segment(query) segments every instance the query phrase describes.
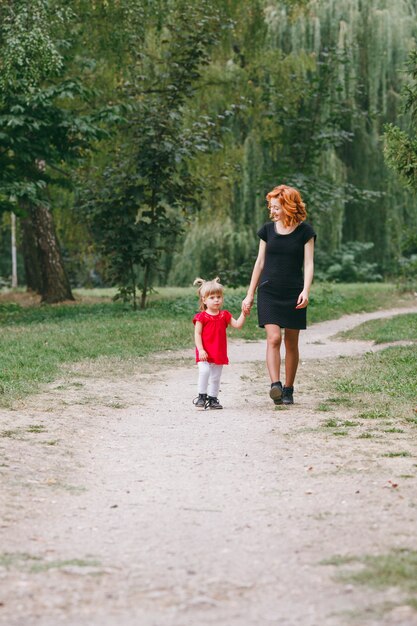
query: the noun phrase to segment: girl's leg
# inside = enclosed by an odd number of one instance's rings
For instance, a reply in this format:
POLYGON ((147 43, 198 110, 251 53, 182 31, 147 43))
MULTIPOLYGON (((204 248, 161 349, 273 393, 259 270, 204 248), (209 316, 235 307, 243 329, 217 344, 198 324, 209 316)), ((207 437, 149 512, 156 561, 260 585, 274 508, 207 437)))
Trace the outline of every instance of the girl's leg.
POLYGON ((285 329, 285 335, 284 339, 285 347, 285 370, 286 374, 285 387, 293 387, 299 361, 299 352, 298 348, 299 334, 300 331, 296 329, 285 329))
POLYGON ((271 384, 280 380, 280 363, 281 365, 280 349, 282 337, 281 333, 281 329, 278 325, 272 324, 266 324, 265 328, 267 336, 267 341, 266 362, 271 382, 271 384))
POLYGON ((199 373, 198 384, 198 394, 207 394, 208 383, 210 374, 210 364, 205 361, 199 361, 198 364, 199 373))
POLYGON ((217 399, 219 391, 221 375, 223 367, 222 365, 217 365, 213 363, 209 363, 209 368, 210 374, 208 384, 208 392, 207 390, 208 395, 217 399))

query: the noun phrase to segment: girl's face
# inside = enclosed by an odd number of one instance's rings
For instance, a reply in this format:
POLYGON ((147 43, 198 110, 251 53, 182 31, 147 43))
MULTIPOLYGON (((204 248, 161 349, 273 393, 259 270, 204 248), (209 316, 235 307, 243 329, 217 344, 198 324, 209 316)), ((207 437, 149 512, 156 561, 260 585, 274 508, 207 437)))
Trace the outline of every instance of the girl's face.
POLYGON ((272 198, 269 203, 269 207, 271 218, 274 221, 281 221, 284 217, 284 212, 278 199, 276 198, 272 198))
POLYGON ((211 294, 203 298, 203 302, 207 309, 215 310, 219 310, 223 302, 223 298, 221 294, 211 294))

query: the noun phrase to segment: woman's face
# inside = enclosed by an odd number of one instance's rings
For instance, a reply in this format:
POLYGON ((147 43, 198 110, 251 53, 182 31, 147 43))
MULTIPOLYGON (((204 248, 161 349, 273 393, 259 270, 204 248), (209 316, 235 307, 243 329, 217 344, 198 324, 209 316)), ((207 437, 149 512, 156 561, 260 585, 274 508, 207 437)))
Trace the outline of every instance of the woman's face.
POLYGON ((273 197, 270 201, 269 206, 271 218, 274 221, 280 221, 282 220, 284 216, 284 212, 282 208, 278 199, 273 197))

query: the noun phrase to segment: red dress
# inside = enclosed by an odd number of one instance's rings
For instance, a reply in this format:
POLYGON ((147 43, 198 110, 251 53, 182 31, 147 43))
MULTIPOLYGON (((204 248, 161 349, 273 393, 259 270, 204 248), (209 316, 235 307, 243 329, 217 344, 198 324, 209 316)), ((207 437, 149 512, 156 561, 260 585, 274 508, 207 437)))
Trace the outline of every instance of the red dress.
MULTIPOLYGON (((231 312, 222 309, 217 315, 213 315, 209 314, 205 311, 199 313, 194 316, 193 320, 194 326, 197 321, 202 322, 202 341, 204 348, 208 355, 208 362, 220 365, 229 364, 227 353, 227 344, 226 329, 232 318, 231 312)), ((196 362, 200 362, 198 350, 196 347, 196 362)))

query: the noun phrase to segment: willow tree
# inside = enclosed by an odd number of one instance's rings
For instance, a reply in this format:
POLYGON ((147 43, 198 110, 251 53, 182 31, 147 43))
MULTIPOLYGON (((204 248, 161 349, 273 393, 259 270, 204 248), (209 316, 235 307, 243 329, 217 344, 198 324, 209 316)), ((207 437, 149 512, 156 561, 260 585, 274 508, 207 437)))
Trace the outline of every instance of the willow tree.
MULTIPOLYGON (((194 109, 217 113, 237 107, 236 113, 229 118, 229 133, 224 137, 222 153, 200 158, 195 164, 196 169, 204 172, 208 181, 201 213, 190 226, 184 244, 184 250, 195 250, 194 267, 205 276, 213 272, 213 247, 219 272, 228 279, 244 284, 248 279, 256 248, 256 229, 266 218, 265 193, 279 181, 299 185, 314 211, 314 218, 327 211, 327 198, 342 195, 331 180, 320 179, 318 173, 323 166, 323 155, 351 138, 351 134, 344 128, 349 109, 345 100, 339 97, 338 88, 340 69, 346 59, 336 50, 325 50, 317 57, 302 50, 289 53, 276 48, 269 34, 271 26, 265 8, 265 2, 251 0, 244 16, 235 15, 234 28, 225 34, 223 45, 202 78, 201 87, 194 100, 194 109), (205 235, 208 228, 215 238, 215 247, 205 235), (319 196, 322 200, 321 205, 316 201, 319 196)), ((189 282, 191 263, 179 252, 170 281, 189 282)), ((302 9, 301 3, 277 3, 281 12, 295 20, 302 9)), ((340 240, 339 232, 334 239, 340 240)))
MULTIPOLYGON (((289 3, 282 0, 247 0, 245 13, 238 14, 238 3, 228 1, 227 10, 236 23, 224 36, 213 60, 201 81, 210 88, 198 91, 194 100, 195 111, 219 112, 234 103, 242 104, 239 115, 233 117, 222 153, 200 158, 195 165, 209 180, 203 203, 203 210, 190 225, 183 250, 196 249, 195 266, 212 271, 205 261, 210 247, 204 244, 204 231, 215 221, 226 228, 216 228, 216 247, 223 250, 221 268, 241 266, 242 257, 235 253, 236 232, 244 243, 242 250, 255 249, 255 227, 267 218, 264 199, 267 189, 278 181, 298 185, 307 201, 309 216, 319 233, 320 248, 331 255, 348 241, 374 242, 370 257, 389 271, 397 253, 397 234, 412 199, 385 166, 382 151, 383 124, 397 119, 403 77, 402 70, 417 29, 414 4, 404 0, 393 3, 386 0, 319 0, 289 3), (202 244, 199 254, 195 239, 202 244)), ((185 257, 179 252, 170 281, 189 281, 191 277, 185 257)))
MULTIPOLYGON (((404 106, 404 119, 399 121, 407 120, 409 124, 402 124, 406 128, 391 124, 387 125, 386 129, 384 150, 386 159, 389 165, 400 177, 402 182, 413 191, 414 198, 417 191, 417 54, 415 50, 411 53, 408 65, 410 80, 405 89, 404 106)), ((411 203, 405 209, 405 219, 398 246, 401 253, 399 260, 400 273, 406 278, 410 278, 414 283, 414 290, 417 271, 417 212, 415 204, 411 203)))
MULTIPOLYGON (((347 104, 350 110, 345 120, 345 129, 352 134, 352 140, 323 151, 323 169, 327 171, 346 196, 341 198, 342 208, 334 201, 327 219, 337 220, 343 241, 356 240, 375 242, 374 256, 388 271, 396 254, 397 241, 394 233, 401 227, 406 204, 413 201, 401 188, 385 165, 382 150, 382 136, 385 123, 395 121, 400 111, 400 95, 403 83, 405 63, 410 50, 414 46, 417 30, 416 7, 407 0, 392 2, 388 0, 348 0, 341 2, 334 0, 319 0, 308 3, 306 11, 291 19, 280 8, 278 2, 270 1, 266 3, 269 42, 278 50, 285 50, 288 54, 302 50, 317 57, 323 49, 333 48, 346 59, 339 67, 338 94, 347 104), (349 198, 351 185, 366 192, 349 198), (374 201, 370 201, 367 191, 374 192, 374 201)), ((323 219, 318 229, 326 233, 326 225, 323 219)))

